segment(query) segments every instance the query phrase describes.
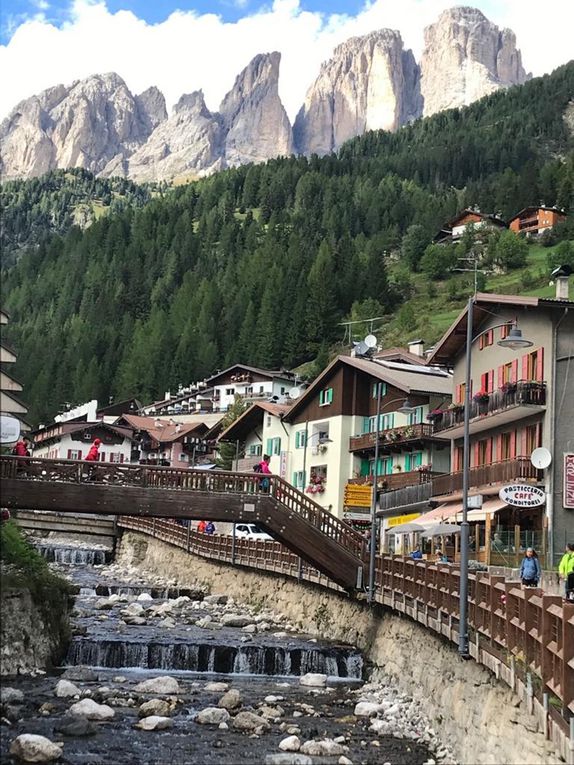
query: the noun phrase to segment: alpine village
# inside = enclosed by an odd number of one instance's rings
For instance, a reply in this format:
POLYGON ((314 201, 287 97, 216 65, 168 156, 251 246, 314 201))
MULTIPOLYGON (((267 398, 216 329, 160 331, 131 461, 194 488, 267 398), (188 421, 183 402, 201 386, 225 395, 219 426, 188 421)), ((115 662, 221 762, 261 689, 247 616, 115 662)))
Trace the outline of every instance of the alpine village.
POLYGON ((24 98, 1 123, 1 335, 1 701, 0 748, 3 762, 319 765, 439 765, 574 763, 574 61, 538 78, 526 73, 513 32, 500 29, 474 8, 446 9, 427 30, 419 62, 394 30, 380 30, 345 41, 310 79, 305 102, 292 125, 278 95, 280 53, 261 53, 241 72, 216 113, 208 110, 201 91, 183 95, 170 115, 157 87, 134 95, 118 73, 98 74, 24 98))

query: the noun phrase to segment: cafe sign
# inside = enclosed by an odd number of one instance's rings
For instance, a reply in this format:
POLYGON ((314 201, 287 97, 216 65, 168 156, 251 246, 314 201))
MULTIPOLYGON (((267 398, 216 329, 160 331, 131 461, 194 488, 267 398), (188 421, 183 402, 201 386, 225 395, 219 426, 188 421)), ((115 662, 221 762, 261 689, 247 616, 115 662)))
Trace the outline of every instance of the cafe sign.
POLYGON ((518 484, 514 484, 503 487, 499 492, 499 496, 502 501, 511 506, 527 508, 540 506, 545 503, 545 492, 541 489, 535 486, 518 484))
POLYGON ((574 509, 574 453, 566 453, 564 456, 564 493, 563 502, 564 508, 570 509, 574 509))

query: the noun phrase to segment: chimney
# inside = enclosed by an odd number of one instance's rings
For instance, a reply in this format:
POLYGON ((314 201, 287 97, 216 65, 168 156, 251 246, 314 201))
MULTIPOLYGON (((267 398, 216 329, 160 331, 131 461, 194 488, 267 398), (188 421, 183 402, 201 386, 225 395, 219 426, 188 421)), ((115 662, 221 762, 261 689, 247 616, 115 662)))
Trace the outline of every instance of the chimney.
POLYGON ((408 349, 410 353, 418 356, 422 358, 424 357, 424 340, 420 339, 416 339, 408 343, 408 349))
POLYGON ((171 393, 170 391, 166 391, 164 396, 164 400, 170 400, 171 398, 171 393))
POLYGON ((557 268, 552 271, 552 276, 555 280, 556 290, 555 296, 557 300, 569 300, 569 278, 573 271, 572 267, 568 265, 564 265, 557 268))

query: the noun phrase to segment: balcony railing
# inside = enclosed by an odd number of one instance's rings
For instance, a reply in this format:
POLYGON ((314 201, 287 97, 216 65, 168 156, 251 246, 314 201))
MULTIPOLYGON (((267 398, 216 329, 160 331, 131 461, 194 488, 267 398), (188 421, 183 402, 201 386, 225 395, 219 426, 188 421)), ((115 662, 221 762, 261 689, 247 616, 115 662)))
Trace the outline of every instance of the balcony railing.
MULTIPOLYGON (((528 457, 518 457, 470 469, 470 481, 469 486, 475 488, 495 484, 500 484, 520 480, 538 480, 541 472, 533 466, 528 457)), ((432 496, 439 496, 462 491, 462 483, 463 471, 458 471, 433 478, 432 496)))
MULTIPOLYGON (((432 425, 424 423, 420 423, 384 430, 379 432, 379 446, 388 449, 392 447, 396 444, 400 445, 406 442, 424 439, 432 437, 433 431, 432 425)), ((349 451, 366 451, 374 449, 376 440, 376 433, 374 432, 350 437, 349 451)))
MULTIPOLYGON (((391 491, 409 486, 427 483, 435 476, 442 475, 427 470, 421 471, 416 470, 414 471, 397 472, 392 474, 378 476, 377 482, 379 490, 384 492, 391 491)), ((366 476, 358 478, 350 479, 349 483, 359 484, 372 483, 373 476, 366 476)))
MULTIPOLYGON (((497 413, 513 407, 534 405, 544 406, 546 402, 546 386, 545 382, 525 381, 509 384, 489 394, 487 400, 481 401, 472 400, 470 406, 470 420, 476 419, 497 413)), ((434 420, 434 433, 444 431, 464 424, 464 407, 461 405, 443 412, 439 418, 434 420)))

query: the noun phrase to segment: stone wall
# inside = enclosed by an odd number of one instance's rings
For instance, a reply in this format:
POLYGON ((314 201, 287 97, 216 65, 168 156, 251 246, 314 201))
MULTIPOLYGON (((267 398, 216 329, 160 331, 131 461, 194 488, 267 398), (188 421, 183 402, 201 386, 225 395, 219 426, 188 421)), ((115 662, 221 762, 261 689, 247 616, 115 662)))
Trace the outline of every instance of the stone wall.
POLYGON ((29 589, 2 585, 0 597, 0 609, 2 616, 0 624, 0 675, 4 677, 30 671, 34 669, 44 669, 58 664, 65 654, 69 637, 69 604, 67 595, 63 593, 54 593, 50 603, 37 605, 29 589))
POLYGON ((117 563, 168 578, 174 578, 180 586, 203 586, 212 593, 226 593, 239 601, 268 606, 282 613, 305 631, 333 640, 352 643, 361 649, 372 664, 376 679, 384 679, 416 698, 445 741, 454 749, 461 763, 487 765, 501 763, 525 765, 560 762, 537 728, 536 721, 524 711, 517 697, 487 670, 473 662, 460 659, 454 646, 415 622, 380 607, 371 608, 346 596, 288 578, 199 558, 150 537, 132 532, 125 532, 119 546, 117 563))

